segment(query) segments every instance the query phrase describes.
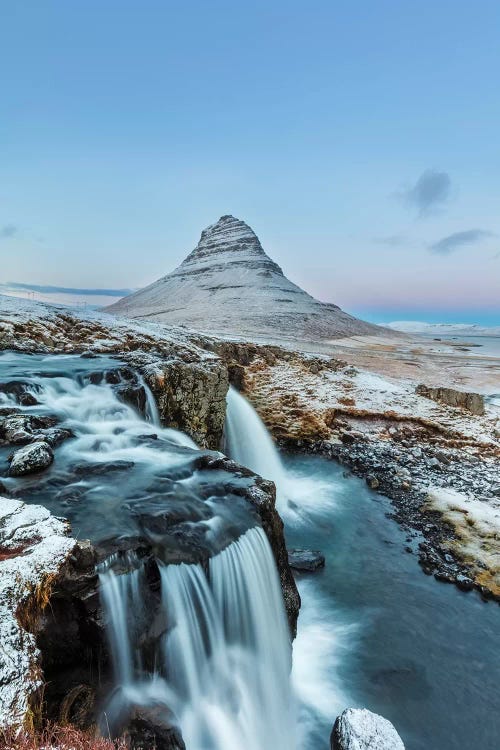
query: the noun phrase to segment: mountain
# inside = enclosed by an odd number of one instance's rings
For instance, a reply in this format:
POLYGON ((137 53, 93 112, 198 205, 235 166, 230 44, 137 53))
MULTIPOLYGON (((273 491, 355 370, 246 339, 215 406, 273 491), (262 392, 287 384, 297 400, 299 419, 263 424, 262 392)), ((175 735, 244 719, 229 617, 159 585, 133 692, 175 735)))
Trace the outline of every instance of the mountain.
POLYGON ((108 312, 126 317, 186 326, 193 329, 221 335, 237 335, 273 339, 332 339, 345 336, 382 333, 383 329, 352 317, 335 305, 320 302, 287 279, 282 270, 265 252, 256 234, 246 223, 226 214, 202 232, 198 245, 175 270, 152 284, 122 299, 106 308, 108 312))

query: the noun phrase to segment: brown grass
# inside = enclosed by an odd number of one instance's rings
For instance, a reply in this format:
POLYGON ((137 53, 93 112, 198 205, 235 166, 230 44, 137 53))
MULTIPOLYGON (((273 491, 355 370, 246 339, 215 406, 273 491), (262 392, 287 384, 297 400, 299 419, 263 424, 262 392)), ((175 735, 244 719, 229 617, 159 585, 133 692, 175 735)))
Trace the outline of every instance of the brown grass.
POLYGON ((36 733, 18 729, 0 729, 0 750, 52 750, 52 748, 59 750, 127 750, 127 745, 123 739, 113 741, 93 736, 89 733, 78 730, 70 726, 62 726, 50 725, 42 732, 36 733))
POLYGON ((29 586, 25 597, 18 607, 16 614, 21 627, 31 633, 35 631, 37 621, 49 603, 52 592, 52 588, 57 576, 54 572, 43 576, 41 581, 35 586, 29 586))

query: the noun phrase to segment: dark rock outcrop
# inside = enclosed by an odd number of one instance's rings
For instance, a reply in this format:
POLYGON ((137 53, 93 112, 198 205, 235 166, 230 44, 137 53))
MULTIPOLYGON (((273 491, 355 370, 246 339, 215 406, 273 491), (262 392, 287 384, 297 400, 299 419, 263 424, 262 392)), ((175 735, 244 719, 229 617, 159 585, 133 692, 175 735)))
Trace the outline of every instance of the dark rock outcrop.
POLYGON ((182 431, 189 435, 200 448, 217 450, 221 447, 226 408, 226 396, 229 384, 227 367, 218 358, 208 354, 206 359, 196 362, 186 362, 179 358, 162 359, 142 352, 126 356, 126 360, 140 372, 154 396, 162 424, 182 431))
POLYGON ((174 750, 185 750, 186 747, 179 729, 168 720, 168 714, 164 705, 152 706, 137 706, 132 709, 126 729, 124 733, 131 750, 174 750))

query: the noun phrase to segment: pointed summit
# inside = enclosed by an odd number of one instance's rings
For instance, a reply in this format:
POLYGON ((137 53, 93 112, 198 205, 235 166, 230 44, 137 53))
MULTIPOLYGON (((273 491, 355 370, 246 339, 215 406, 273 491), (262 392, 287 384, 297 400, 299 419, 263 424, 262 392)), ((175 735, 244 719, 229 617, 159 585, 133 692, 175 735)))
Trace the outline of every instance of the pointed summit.
POLYGON ((281 269, 266 255, 256 234, 245 222, 230 215, 224 215, 214 224, 209 226, 202 231, 200 240, 197 246, 186 258, 181 265, 181 269, 195 265, 200 269, 203 264, 222 263, 229 265, 244 262, 251 265, 255 268, 268 268, 282 274, 281 269))
POLYGON ((322 303, 288 280, 280 268, 265 252, 255 232, 244 222, 230 215, 224 215, 215 223, 203 230, 197 246, 174 271, 145 288, 121 300, 107 308, 110 313, 157 322, 186 326, 193 329, 221 335, 246 336, 256 339, 278 340, 324 340, 358 334, 373 334, 381 331, 377 327, 352 317, 333 304, 322 303))

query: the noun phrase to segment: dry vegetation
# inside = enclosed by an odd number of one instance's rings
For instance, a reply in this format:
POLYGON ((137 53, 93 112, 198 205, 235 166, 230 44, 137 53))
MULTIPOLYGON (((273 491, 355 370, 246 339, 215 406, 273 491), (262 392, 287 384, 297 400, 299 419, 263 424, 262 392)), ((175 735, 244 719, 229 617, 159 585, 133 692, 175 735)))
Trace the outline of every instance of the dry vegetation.
POLYGON ((70 726, 57 726, 53 725, 40 732, 31 732, 21 729, 6 729, 0 730, 0 750, 127 750, 127 746, 124 740, 113 741, 93 736, 92 734, 80 731, 70 726))

